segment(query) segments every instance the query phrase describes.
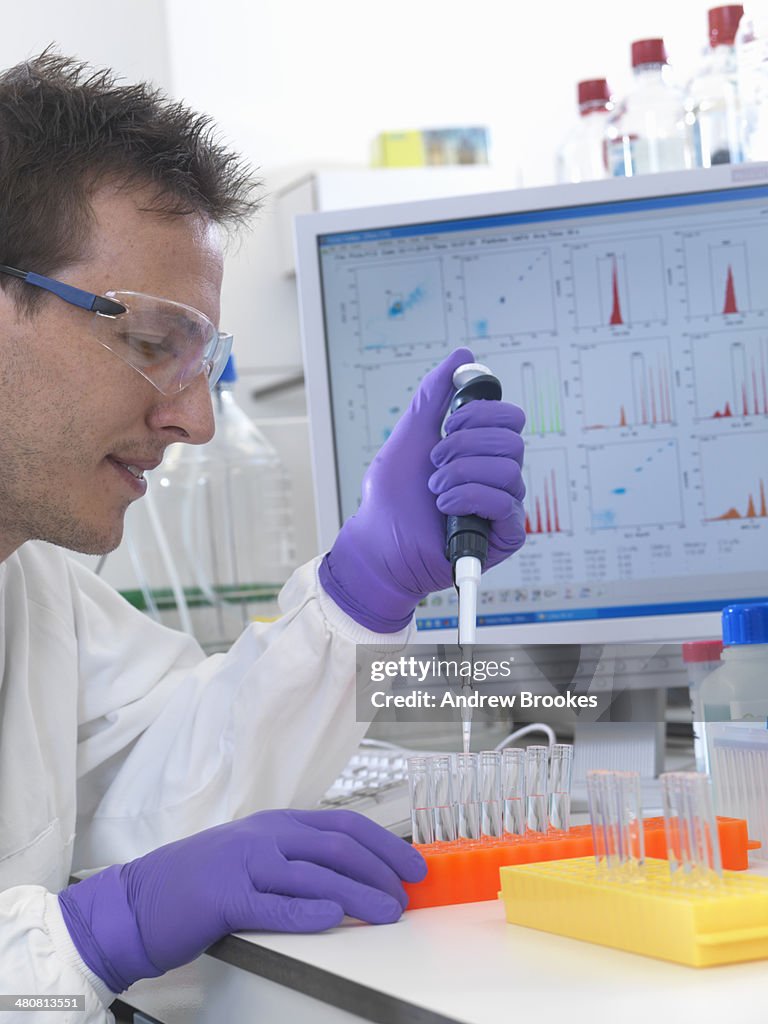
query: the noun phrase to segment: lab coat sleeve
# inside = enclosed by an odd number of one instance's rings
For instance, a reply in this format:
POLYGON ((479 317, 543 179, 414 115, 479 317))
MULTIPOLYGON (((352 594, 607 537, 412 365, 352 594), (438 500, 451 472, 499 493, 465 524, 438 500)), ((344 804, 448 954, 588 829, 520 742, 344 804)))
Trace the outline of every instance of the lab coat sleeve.
POLYGON ((360 627, 334 604, 318 584, 318 559, 297 570, 280 593, 281 616, 276 622, 250 624, 228 653, 206 657, 190 637, 161 627, 134 609, 91 572, 73 562, 80 669, 79 814, 75 869, 123 861, 180 837, 265 807, 314 806, 354 751, 368 724, 355 721, 355 643, 404 644, 412 628, 385 637, 360 627))
POLYGON ((52 1021, 58 1024, 106 1024, 114 1019, 107 1008, 116 997, 83 962, 71 940, 59 908, 57 897, 39 886, 29 885, 7 889, 0 893, 0 993, 45 997, 78 995, 84 998, 84 1010, 62 1011, 35 1010, 3 1013, 2 1020, 41 1024, 52 1021))

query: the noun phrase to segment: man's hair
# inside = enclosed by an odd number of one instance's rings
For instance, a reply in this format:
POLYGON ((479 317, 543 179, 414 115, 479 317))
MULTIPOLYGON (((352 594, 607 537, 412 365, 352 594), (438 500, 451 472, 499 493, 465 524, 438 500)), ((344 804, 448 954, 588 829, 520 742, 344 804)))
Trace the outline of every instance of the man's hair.
MULTIPOLYGON (((151 189, 147 209, 166 215, 202 214, 221 226, 237 226, 259 208, 259 182, 239 156, 219 143, 211 118, 194 112, 180 102, 173 102, 149 83, 119 84, 111 70, 98 70, 49 50, 0 74, 0 264, 48 275, 83 256, 94 220, 89 197, 98 185, 113 182, 121 186, 151 189)), ((0 275, 0 287, 13 289, 19 309, 32 315, 43 293, 7 275, 0 275)))

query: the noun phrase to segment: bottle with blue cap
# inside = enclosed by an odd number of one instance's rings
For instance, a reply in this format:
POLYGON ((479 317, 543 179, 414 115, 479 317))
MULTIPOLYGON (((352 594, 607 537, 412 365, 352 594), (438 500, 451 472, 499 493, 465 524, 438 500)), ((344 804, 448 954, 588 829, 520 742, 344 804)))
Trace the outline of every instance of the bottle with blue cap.
POLYGON ((277 616, 277 593, 296 566, 294 521, 289 477, 275 448, 237 402, 233 391, 238 376, 232 355, 212 395, 216 431, 211 441, 204 445, 174 444, 168 448, 162 465, 152 476, 147 497, 155 531, 141 530, 139 555, 162 621, 193 633, 207 653, 228 649, 252 620, 277 616))
POLYGON ((764 731, 768 725, 768 602, 730 605, 722 611, 722 632, 723 648, 720 667, 711 673, 701 684, 701 695, 709 763, 716 790, 720 789, 719 802, 720 813, 726 813, 722 783, 718 786, 718 766, 721 759, 715 758, 715 744, 740 743, 739 731, 740 726, 761 727, 764 731))

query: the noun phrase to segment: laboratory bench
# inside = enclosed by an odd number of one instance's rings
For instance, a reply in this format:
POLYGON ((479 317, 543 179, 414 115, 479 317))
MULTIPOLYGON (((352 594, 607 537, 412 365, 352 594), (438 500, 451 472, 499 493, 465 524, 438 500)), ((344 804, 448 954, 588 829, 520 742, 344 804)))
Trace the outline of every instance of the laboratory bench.
POLYGON ((720 1024, 735 1012, 751 1014, 768 1003, 768 963, 763 961, 704 969, 689 968, 507 924, 501 901, 414 910, 393 925, 370 926, 350 921, 329 932, 312 935, 245 933, 224 938, 194 963, 156 980, 137 983, 123 996, 121 1010, 137 1009, 136 1023, 148 1019, 170 1024, 236 1024, 343 1024, 362 1020, 385 1024, 497 1024, 510 1015, 577 1024, 620 1021, 624 1024, 695 1020, 697 1024, 720 1024))

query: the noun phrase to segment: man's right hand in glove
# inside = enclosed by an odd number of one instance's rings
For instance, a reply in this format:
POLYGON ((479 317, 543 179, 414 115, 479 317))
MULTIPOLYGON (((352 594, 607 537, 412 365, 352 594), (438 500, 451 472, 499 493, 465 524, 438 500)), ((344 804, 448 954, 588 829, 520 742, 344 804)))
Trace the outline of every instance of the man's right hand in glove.
POLYGON ((194 959, 215 941, 232 932, 243 930, 316 932, 338 925, 345 914, 375 924, 395 922, 408 902, 401 881, 418 882, 426 875, 426 864, 416 849, 361 815, 348 811, 302 811, 278 810, 260 812, 174 842, 126 864, 110 867, 60 892, 59 903, 72 939, 85 963, 116 994, 141 978, 154 977, 194 959))

